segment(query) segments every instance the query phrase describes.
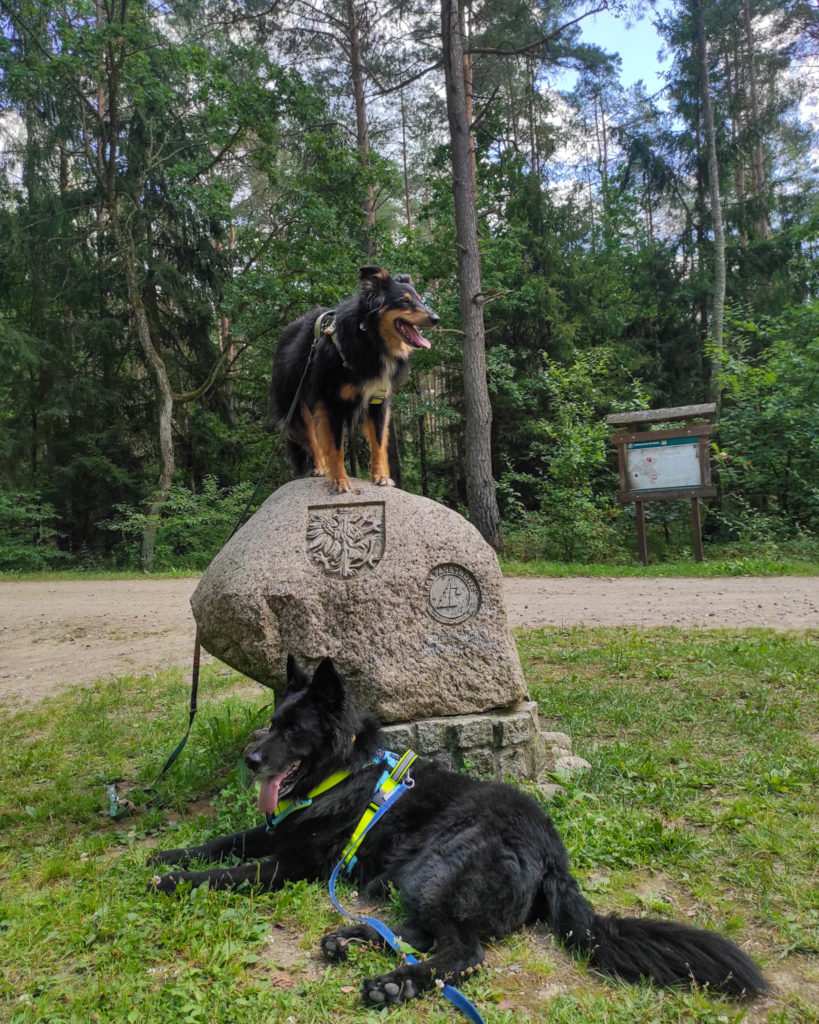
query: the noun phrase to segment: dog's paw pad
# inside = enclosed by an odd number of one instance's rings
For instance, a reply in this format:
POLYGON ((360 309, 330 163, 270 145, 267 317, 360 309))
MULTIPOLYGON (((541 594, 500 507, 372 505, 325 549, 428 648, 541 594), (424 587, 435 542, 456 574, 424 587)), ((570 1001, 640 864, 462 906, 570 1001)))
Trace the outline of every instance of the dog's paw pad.
POLYGON ((415 986, 410 979, 394 980, 387 980, 387 978, 375 979, 365 981, 362 994, 365 1001, 381 1006, 386 1005, 395 1005, 413 998, 417 994, 415 986))
POLYGON ((331 933, 325 936, 321 939, 320 946, 323 953, 329 960, 342 961, 347 958, 347 949, 349 942, 340 936, 331 933))

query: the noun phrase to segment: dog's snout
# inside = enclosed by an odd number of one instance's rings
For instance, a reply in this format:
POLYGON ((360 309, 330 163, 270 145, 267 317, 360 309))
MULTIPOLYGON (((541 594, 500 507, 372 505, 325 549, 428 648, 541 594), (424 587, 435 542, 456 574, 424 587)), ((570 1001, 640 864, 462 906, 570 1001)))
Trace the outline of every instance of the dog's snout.
POLYGON ((430 323, 433 327, 437 326, 440 322, 440 317, 427 309, 427 313, 430 323))
POLYGON ((247 754, 245 758, 245 762, 248 768, 253 771, 258 771, 262 763, 262 755, 256 748, 247 754))

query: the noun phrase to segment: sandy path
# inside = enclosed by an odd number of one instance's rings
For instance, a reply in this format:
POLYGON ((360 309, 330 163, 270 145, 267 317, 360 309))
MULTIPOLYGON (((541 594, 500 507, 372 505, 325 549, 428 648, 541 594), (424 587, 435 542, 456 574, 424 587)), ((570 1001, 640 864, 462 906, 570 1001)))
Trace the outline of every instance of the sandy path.
MULTIPOLYGON (((190 661, 195 629, 188 601, 197 582, 195 578, 170 579, 27 582, 0 582, 0 706, 12 707, 44 699, 68 685, 86 683, 98 678, 141 674, 176 664, 186 666, 190 661)), ((565 578, 507 578, 505 586, 510 626, 630 625, 637 626, 770 627, 780 630, 819 629, 819 577, 693 579, 565 578)))

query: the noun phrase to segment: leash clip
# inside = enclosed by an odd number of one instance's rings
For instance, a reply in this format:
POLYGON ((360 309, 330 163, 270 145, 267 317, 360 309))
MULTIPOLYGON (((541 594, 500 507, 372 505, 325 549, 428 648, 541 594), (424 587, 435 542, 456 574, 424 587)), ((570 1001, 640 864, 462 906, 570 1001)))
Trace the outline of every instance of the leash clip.
POLYGON ((109 814, 112 819, 117 820, 127 817, 136 812, 137 808, 136 804, 127 798, 119 784, 112 783, 106 786, 106 795, 109 806, 109 814))

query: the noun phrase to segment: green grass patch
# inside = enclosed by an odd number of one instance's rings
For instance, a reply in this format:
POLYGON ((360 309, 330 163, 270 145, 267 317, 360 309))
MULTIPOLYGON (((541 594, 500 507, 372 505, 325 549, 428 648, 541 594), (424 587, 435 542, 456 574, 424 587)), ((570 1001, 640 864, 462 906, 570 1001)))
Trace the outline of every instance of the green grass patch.
POLYGON ((133 570, 77 567, 78 568, 43 571, 0 571, 0 582, 40 582, 63 581, 131 580, 191 578, 201 575, 201 571, 184 568, 173 570, 166 570, 149 573, 133 570))
MULTIPOLYGON (((532 693, 554 726, 570 732, 577 750, 594 765, 551 807, 585 891, 600 910, 637 914, 650 913, 721 929, 749 950, 778 985, 777 994, 748 1008, 704 993, 664 992, 603 981, 561 952, 542 929, 514 935, 490 947, 488 967, 464 987, 489 1023, 547 1019, 558 1024, 734 1024, 807 1024, 815 1019, 819 988, 817 860, 817 635, 794 634, 576 629, 519 632, 518 642, 532 693)), ((361 978, 387 970, 393 958, 370 950, 356 951, 344 966, 327 968, 314 952, 319 935, 337 921, 322 885, 294 884, 277 894, 189 892, 171 900, 146 892, 153 871, 144 864, 149 848, 177 846, 258 822, 240 757, 246 734, 267 717, 270 693, 217 666, 203 669, 201 710, 188 747, 160 788, 161 804, 119 822, 108 817, 104 785, 117 777, 141 800, 187 724, 187 681, 181 671, 98 684, 4 719, 0 740, 3 799, 0 813, 0 1021, 167 1024, 171 1022, 373 1022, 392 1018, 413 1024, 461 1019, 435 994, 383 1016, 359 1003, 361 978)))
MULTIPOLYGON (((699 564, 691 557, 666 556, 652 559, 650 566, 642 566, 635 555, 623 554, 601 563, 551 561, 540 559, 520 560, 501 556, 501 568, 506 575, 564 577, 576 576, 641 577, 678 576, 703 578, 737 576, 802 576, 819 575, 819 545, 816 541, 790 545, 783 543, 764 545, 712 545, 707 548, 705 560, 699 564)), ((185 578, 200 575, 199 571, 191 568, 165 569, 148 574, 124 569, 108 569, 96 565, 57 569, 49 571, 0 571, 0 581, 34 581, 185 578)))
POLYGON ((701 563, 691 558, 665 561, 653 561, 645 567, 635 559, 620 563, 580 563, 533 560, 523 562, 501 557, 501 568, 506 576, 583 577, 682 577, 709 578, 755 576, 808 576, 819 575, 819 561, 811 558, 786 556, 779 554, 762 554, 756 555, 723 553, 709 556, 701 563))

